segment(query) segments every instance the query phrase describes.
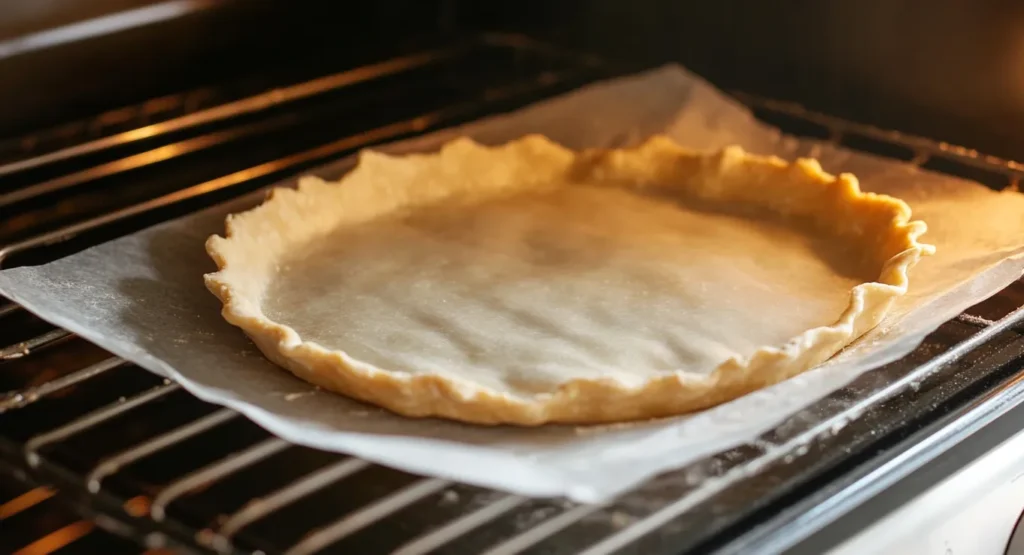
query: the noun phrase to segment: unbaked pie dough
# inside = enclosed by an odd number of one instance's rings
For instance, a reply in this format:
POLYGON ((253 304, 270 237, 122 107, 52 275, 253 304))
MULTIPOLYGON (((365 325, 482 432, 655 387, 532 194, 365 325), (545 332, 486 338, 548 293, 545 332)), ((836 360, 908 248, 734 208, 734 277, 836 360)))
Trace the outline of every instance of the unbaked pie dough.
POLYGON ((814 160, 786 161, 750 155, 735 146, 713 153, 689 151, 660 136, 632 149, 573 152, 537 135, 487 148, 464 138, 446 144, 439 153, 398 157, 364 151, 355 169, 335 184, 304 177, 297 190, 277 189, 261 207, 228 217, 225 237, 212 236, 206 246, 220 270, 205 277, 208 288, 224 303, 223 318, 245 331, 268 358, 313 384, 410 416, 435 416, 477 423, 535 425, 549 422, 600 423, 673 415, 710 407, 807 370, 830 357, 878 323, 894 299, 907 291, 909 269, 933 248, 917 242, 926 224, 909 221, 910 209, 898 199, 861 192, 853 175, 828 176, 814 160))

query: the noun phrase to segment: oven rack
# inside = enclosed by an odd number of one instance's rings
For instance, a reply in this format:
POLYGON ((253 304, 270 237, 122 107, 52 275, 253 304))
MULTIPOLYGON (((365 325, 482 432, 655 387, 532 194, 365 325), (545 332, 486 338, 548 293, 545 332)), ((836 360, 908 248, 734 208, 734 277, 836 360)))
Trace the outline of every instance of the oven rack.
MULTIPOLYGON (((793 546, 809 531, 826 524, 874 490, 910 472, 1021 401, 1024 341, 1016 329, 1024 315, 1024 286, 1019 283, 941 327, 908 357, 863 376, 845 389, 795 415, 753 444, 733 449, 658 477, 603 506, 576 505, 559 500, 525 498, 391 470, 353 458, 295 446, 276 438, 231 411, 196 400, 177 386, 105 353, 65 331, 45 325, 14 304, 0 306, 0 330, 8 346, 0 348, 0 384, 18 384, 0 399, 0 468, 42 487, 55 487, 70 506, 98 526, 155 549, 165 546, 197 552, 371 553, 669 553, 793 546)), ((0 254, 13 265, 45 261, 224 198, 212 193, 238 195, 357 148, 465 120, 545 97, 603 75, 591 61, 568 57, 519 37, 487 36, 449 55, 415 53, 409 58, 372 65, 207 109, 144 127, 54 149, 0 167, 0 176, 46 175, 48 179, 0 193, 0 205, 40 212, 43 223, 12 232, 0 254), (377 81, 402 84, 408 73, 453 63, 461 56, 498 56, 519 79, 500 88, 489 80, 471 89, 474 101, 352 135, 125 206, 53 223, 33 201, 89 197, 89 185, 150 164, 173 163, 181 151, 203 153, 263 133, 279 107, 299 131, 324 108, 295 105, 377 81), (185 141, 186 147, 156 161, 142 155, 185 141), (541 71, 520 69, 532 55, 542 59, 541 71)), ((972 178, 997 188, 1018 186, 1022 166, 950 145, 855 124, 806 111, 797 106, 740 95, 759 117, 790 132, 972 178)))

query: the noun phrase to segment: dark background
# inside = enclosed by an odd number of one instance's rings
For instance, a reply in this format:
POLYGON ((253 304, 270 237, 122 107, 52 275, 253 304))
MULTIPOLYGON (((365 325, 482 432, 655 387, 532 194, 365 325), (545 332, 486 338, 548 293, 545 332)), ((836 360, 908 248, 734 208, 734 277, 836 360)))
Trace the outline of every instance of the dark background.
POLYGON ((0 4, 0 138, 167 94, 325 58, 373 61, 391 52, 478 30, 505 30, 525 33, 564 46, 601 55, 625 71, 676 60, 722 87, 801 103, 818 111, 962 144, 1011 158, 1024 159, 1024 2, 1009 0, 708 0, 520 0, 512 2, 433 0, 342 2, 328 0, 177 0, 184 15, 142 27, 50 47, 25 48, 24 36, 127 9, 162 3, 156 0, 3 0, 0 4))

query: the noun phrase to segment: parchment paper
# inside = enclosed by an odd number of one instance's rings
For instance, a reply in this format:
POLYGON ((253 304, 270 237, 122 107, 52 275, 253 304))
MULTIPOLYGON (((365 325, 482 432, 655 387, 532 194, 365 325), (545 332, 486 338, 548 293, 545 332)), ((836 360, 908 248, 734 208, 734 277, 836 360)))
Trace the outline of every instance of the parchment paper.
MULTIPOLYGON (((790 138, 754 120, 746 110, 682 68, 671 66, 639 75, 608 81, 511 113, 387 147, 393 151, 428 150, 457 135, 469 135, 482 142, 495 144, 536 131, 570 147, 625 146, 662 131, 691 148, 714 148, 737 143, 756 153, 773 153, 788 158, 810 154, 819 158, 827 172, 851 171, 860 176, 864 190, 888 193, 906 200, 931 229, 924 238, 939 250, 913 269, 911 293, 897 303, 884 324, 827 364, 793 379, 698 414, 653 422, 603 427, 486 428, 441 421, 408 419, 316 390, 267 362, 239 331, 221 320, 218 302, 204 288, 201 275, 214 269, 202 246, 208 235, 222 230, 224 215, 258 203, 258 198, 249 197, 119 239, 44 266, 0 271, 0 292, 36 314, 154 372, 171 377, 200 398, 236 409, 276 434, 299 444, 352 454, 395 468, 528 495, 563 495, 580 502, 601 501, 656 474, 756 438, 786 417, 851 381, 861 373, 907 354, 938 325, 1017 279, 1024 268, 1024 195, 995 192, 968 181, 940 176, 902 164, 790 138)), ((335 180, 352 164, 347 159, 314 172, 335 180)))

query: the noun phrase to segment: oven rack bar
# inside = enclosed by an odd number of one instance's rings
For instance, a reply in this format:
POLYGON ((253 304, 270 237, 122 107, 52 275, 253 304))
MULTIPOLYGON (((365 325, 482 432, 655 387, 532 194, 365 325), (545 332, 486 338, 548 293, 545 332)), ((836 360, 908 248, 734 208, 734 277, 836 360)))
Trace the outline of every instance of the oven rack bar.
POLYGON ((156 521, 164 520, 166 505, 188 492, 215 481, 273 455, 283 450, 291 444, 286 441, 275 437, 266 440, 240 452, 232 454, 195 472, 189 474, 168 485, 158 494, 154 497, 150 507, 151 518, 156 521))
POLYGON ((451 45, 426 49, 369 64, 334 72, 305 81, 277 86, 257 93, 232 99, 204 108, 205 98, 216 95, 215 91, 204 89, 152 99, 138 105, 110 111, 85 121, 74 122, 23 137, 0 140, 0 178, 51 164, 159 138, 286 106, 362 83, 394 76, 414 70, 443 63, 482 46, 498 47, 538 53, 550 58, 559 58, 594 68, 603 64, 600 59, 558 49, 524 35, 504 32, 487 32, 474 35, 451 45), (107 130, 132 121, 138 126, 127 131, 107 130), (40 146, 55 142, 59 143, 47 149, 40 146), (19 158, 9 159, 16 152, 19 158))
MULTIPOLYGON (((1009 186, 1017 187, 1024 174, 1024 163, 982 153, 976 150, 949 143, 926 138, 893 130, 889 130, 870 125, 852 122, 810 110, 797 103, 762 98, 737 91, 734 96, 752 108, 765 110, 815 124, 827 130, 828 137, 827 142, 840 146, 845 136, 853 135, 873 139, 885 144, 902 146, 914 153, 909 162, 918 166, 923 165, 933 156, 942 156, 973 167, 1006 175, 1010 180, 1009 186)), ((848 144, 843 147, 851 148, 848 144)))
POLYGON ((452 484, 446 480, 434 478, 424 478, 419 481, 399 491, 378 500, 350 514, 345 515, 328 525, 312 532, 299 542, 286 550, 284 555, 314 555, 334 543, 360 530, 429 495, 439 491, 452 484))
POLYGON ((134 396, 100 408, 54 429, 31 438, 25 442, 23 449, 27 461, 30 466, 38 466, 40 462, 39 450, 43 447, 64 440, 73 435, 107 421, 137 407, 155 400, 180 389, 178 384, 171 382, 165 382, 164 384, 134 396))
POLYGON ((232 536, 247 525, 329 484, 343 479, 368 467, 371 463, 357 458, 347 458, 319 471, 314 472, 248 504, 242 509, 227 517, 218 529, 210 535, 210 544, 221 551, 227 550, 232 536))
POLYGON ((468 513, 434 530, 416 538, 395 550, 392 555, 424 555, 442 546, 450 540, 481 526, 517 507, 526 501, 526 498, 515 495, 508 495, 473 512, 468 513))
MULTIPOLYGON (((234 551, 230 539, 242 528, 315 491, 326 484, 348 478, 372 465, 356 459, 346 459, 320 472, 314 472, 266 496, 232 515, 216 530, 196 534, 194 542, 225 553, 234 551)), ((443 480, 423 479, 352 514, 344 516, 290 548, 295 553, 313 552, 448 486, 443 480)), ((961 320, 980 329, 975 335, 916 369, 869 398, 861 399, 856 408, 860 411, 925 377, 939 368, 961 358, 997 335, 1018 324, 1024 315, 1019 309, 995 322, 980 316, 964 315, 961 320)), ((166 505, 191 488, 208 486, 283 446, 271 440, 260 448, 242 450, 180 479, 157 495, 148 516, 155 521, 164 521, 166 505)), ((147 392, 103 408, 28 441, 23 452, 30 466, 40 466, 40 447, 58 442, 179 389, 175 384, 165 384, 147 392)), ((138 445, 105 462, 91 472, 88 490, 99 491, 104 478, 114 473, 127 462, 155 454, 181 440, 222 424, 235 414, 222 410, 138 445)), ((469 532, 520 505, 526 500, 506 495, 406 544, 406 553, 424 553, 469 532)), ((590 547, 587 555, 615 552, 670 521, 701 500, 688 495, 623 527, 590 547)), ((574 506, 534 527, 495 544, 488 553, 495 555, 519 553, 606 508, 599 506, 574 506)), ((940 145, 924 152, 953 153, 971 158, 976 165, 1014 177, 1019 174, 1019 167, 991 157, 973 156, 965 149, 948 149, 940 145)), ((15 394, 28 398, 39 398, 95 377, 102 372, 86 372, 68 383, 48 382, 15 394)), ((851 416, 845 411, 831 420, 819 423, 787 444, 794 450, 823 431, 834 427, 851 416)), ((108 222, 104 221, 82 229, 63 230, 23 249, 59 241, 108 222)), ((43 339, 44 334, 24 343, 34 345, 24 355, 55 342, 43 339)), ((836 141, 848 130, 863 133, 863 129, 841 126, 833 121, 829 124, 837 130, 833 137, 836 141)), ((0 316, 5 317, 18 311, 17 305, 7 305, 0 316)), ((742 469, 736 471, 735 478, 742 478, 742 469)), ((705 497, 716 493, 707 489, 705 497)))
MULTIPOLYGON (((5 361, 23 357, 33 351, 41 349, 58 343, 73 336, 71 332, 58 328, 24 341, 0 348, 0 361, 5 361)), ((18 305, 13 304, 6 306, 7 310, 3 314, 11 313, 19 309, 18 305)))
MULTIPOLYGON (((481 111, 481 104, 497 106, 504 102, 533 95, 566 83, 580 82, 586 72, 569 70, 562 73, 547 73, 538 78, 497 90, 487 91, 487 98, 480 101, 450 107, 360 133, 302 152, 246 169, 98 216, 0 247, 0 268, 9 257, 28 250, 56 245, 74 238, 81 234, 137 217, 144 217, 158 210, 247 184, 258 179, 299 171, 317 161, 326 160, 363 147, 465 120, 481 111)), ((20 346, 16 345, 0 350, 3 356, 18 356, 20 346)))
MULTIPOLYGON (((169 134, 175 132, 266 110, 273 107, 309 98, 361 82, 380 78, 426 65, 441 62, 469 46, 461 46, 418 53, 344 71, 309 81, 268 91, 264 93, 191 113, 166 121, 108 136, 21 160, 0 165, 0 178, 14 173, 95 152, 169 134)), ((12 202, 0 196, 0 206, 12 202)))
POLYGON ((90 219, 62 227, 52 231, 0 247, 0 266, 8 257, 30 249, 55 245, 73 238, 82 233, 138 216, 143 216, 154 211, 245 183, 260 178, 276 174, 328 156, 339 154, 365 145, 410 133, 422 131, 440 120, 438 114, 429 114, 420 117, 393 124, 350 137, 307 151, 253 167, 183 189, 90 219))
MULTIPOLYGON (((42 397, 59 390, 87 380, 100 374, 126 364, 126 361, 115 356, 100 362, 35 386, 9 394, 0 399, 0 413, 15 409, 21 408, 36 401, 42 397)), ((51 331, 43 336, 52 334, 51 331)), ((30 352, 27 348, 23 352, 30 352)))
POLYGON ((487 550, 484 555, 513 555, 521 553, 553 535, 603 508, 601 505, 578 505, 536 526, 522 532, 487 550))
POLYGON ((116 473, 123 467, 175 444, 190 438, 239 416, 236 412, 225 408, 166 433, 159 435, 119 453, 103 461, 92 469, 86 476, 87 489, 94 494, 99 491, 105 478, 116 473))

